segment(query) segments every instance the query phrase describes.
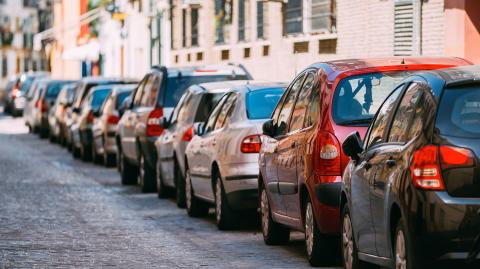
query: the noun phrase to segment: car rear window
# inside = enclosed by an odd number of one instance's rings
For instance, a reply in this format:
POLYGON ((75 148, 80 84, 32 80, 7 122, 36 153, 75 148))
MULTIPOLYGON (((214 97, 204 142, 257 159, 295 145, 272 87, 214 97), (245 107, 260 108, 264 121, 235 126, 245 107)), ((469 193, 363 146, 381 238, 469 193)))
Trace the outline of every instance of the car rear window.
POLYGON ((63 86, 66 82, 50 82, 47 87, 46 98, 49 99, 55 99, 58 95, 63 86))
POLYGON ((402 80, 413 73, 412 71, 392 71, 390 72, 381 72, 358 75, 345 78, 340 81, 336 88, 333 101, 333 107, 332 111, 334 120, 337 124, 344 125, 353 125, 368 126, 379 108, 383 102, 395 88, 396 85, 402 80))
POLYGON ((480 138, 480 89, 479 85, 474 87, 470 87, 458 89, 446 89, 440 101, 437 115, 436 126, 441 135, 470 138, 480 138))
POLYGON ((109 94, 111 90, 112 89, 99 89, 101 90, 96 90, 93 94, 93 96, 91 106, 94 109, 99 109, 102 105, 104 101, 109 94))
POLYGON ((118 94, 117 101, 115 105, 117 110, 118 109, 119 109, 123 103, 124 101, 131 93, 130 91, 125 91, 127 92, 122 92, 118 94))
POLYGON ((31 87, 33 82, 35 79, 36 78, 32 76, 28 76, 30 77, 27 77, 23 83, 21 83, 21 87, 20 88, 21 92, 25 93, 26 92, 27 92, 30 87, 31 87))
POLYGON ((197 122, 205 122, 216 104, 224 94, 225 93, 207 93, 209 94, 204 94, 198 106, 194 121, 197 122))
POLYGON ((283 93, 285 89, 283 88, 271 88, 265 89, 252 91, 247 94, 246 99, 247 117, 250 119, 265 119, 270 118, 272 112, 276 106, 283 93))
POLYGON ((190 76, 170 77, 167 79, 167 83, 166 92, 164 96, 163 104, 160 103, 159 105, 165 107, 175 107, 178 102, 188 87, 192 85, 210 82, 214 82, 230 80, 244 80, 248 79, 247 76, 242 75, 238 75, 234 77, 230 75, 212 75, 208 76, 204 75, 202 76, 190 76))

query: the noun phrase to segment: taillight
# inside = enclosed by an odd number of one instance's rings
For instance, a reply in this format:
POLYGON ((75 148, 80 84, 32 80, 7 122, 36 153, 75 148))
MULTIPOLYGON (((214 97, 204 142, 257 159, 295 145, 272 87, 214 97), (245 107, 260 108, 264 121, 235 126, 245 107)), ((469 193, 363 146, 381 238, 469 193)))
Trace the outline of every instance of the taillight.
POLYGON ((161 125, 161 118, 163 115, 163 111, 161 108, 157 108, 150 112, 150 113, 147 120, 146 131, 146 135, 149 136, 159 136, 163 133, 163 129, 161 125))
POLYGON ((187 129, 184 133, 182 137, 182 141, 186 141, 187 142, 191 141, 191 140, 193 136, 193 127, 191 127, 187 129))
POLYGON ((93 111, 89 111, 89 112, 86 119, 87 123, 93 123, 94 119, 94 115, 93 111))
POLYGON ((319 158, 316 164, 318 175, 323 176, 341 176, 341 152, 340 145, 338 141, 334 135, 325 131, 319 133, 317 140, 317 145, 319 158))
POLYGON ((457 168, 473 166, 475 161, 473 154, 469 149, 447 146, 427 145, 415 151, 413 157, 410 168, 413 182, 415 187, 427 190, 433 190, 442 191, 446 189, 442 178, 442 169, 444 170, 452 168, 457 168))
POLYGON ((118 123, 119 121, 119 117, 115 115, 109 115, 107 119, 107 123, 110 124, 112 124, 113 125, 118 123))
POLYGON ((20 96, 21 96, 21 90, 20 92, 19 88, 15 88, 12 90, 11 97, 13 99, 14 99, 20 96))
POLYGON ((261 139, 259 135, 255 134, 256 135, 250 135, 246 137, 242 140, 241 147, 241 152, 244 153, 259 153, 261 146, 261 139))

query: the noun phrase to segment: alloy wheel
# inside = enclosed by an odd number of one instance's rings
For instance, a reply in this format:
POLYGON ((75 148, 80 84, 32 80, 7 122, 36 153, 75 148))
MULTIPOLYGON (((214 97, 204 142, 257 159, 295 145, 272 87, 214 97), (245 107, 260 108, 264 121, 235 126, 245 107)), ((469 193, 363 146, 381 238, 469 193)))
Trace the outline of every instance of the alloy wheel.
POLYGON ((221 220, 222 216, 222 193, 221 195, 222 190, 221 183, 221 179, 219 178, 217 178, 215 194, 215 201, 216 219, 216 220, 218 224, 221 220))
POLYGON ((307 254, 310 256, 312 254, 314 242, 314 227, 313 210, 310 202, 307 204, 305 216, 305 236, 306 242, 307 254))
POLYGON ((406 253, 405 244, 405 239, 404 234, 402 230, 398 230, 396 238, 395 257, 396 257, 395 266, 396 269, 406 269, 407 267, 406 253))
POLYGON ((269 217, 270 211, 269 207, 268 198, 265 190, 263 189, 262 189, 260 205, 261 207, 261 211, 262 231, 265 237, 266 235, 267 237, 269 230, 269 217))
POLYGON ((344 264, 346 269, 352 269, 353 263, 353 246, 354 248, 353 237, 352 226, 349 214, 345 214, 343 221, 342 237, 343 251, 344 264))

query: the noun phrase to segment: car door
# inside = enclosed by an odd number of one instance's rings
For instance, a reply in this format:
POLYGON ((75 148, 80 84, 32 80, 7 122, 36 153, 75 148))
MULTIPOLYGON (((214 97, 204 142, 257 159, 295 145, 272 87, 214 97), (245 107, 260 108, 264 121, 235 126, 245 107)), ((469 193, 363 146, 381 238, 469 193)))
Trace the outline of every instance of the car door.
POLYGON ((365 151, 360 155, 360 159, 356 165, 351 175, 351 216, 359 252, 374 255, 378 255, 375 244, 375 233, 372 213, 371 209, 370 190, 370 186, 373 182, 376 173, 378 168, 375 164, 381 161, 378 154, 381 149, 381 145, 386 142, 386 133, 390 116, 390 112, 395 109, 396 101, 401 91, 398 87, 390 95, 381 106, 368 131, 364 145, 365 151))
POLYGON ((305 78, 305 73, 299 76, 293 83, 284 102, 277 121, 275 124, 275 139, 277 142, 273 155, 273 162, 276 167, 276 178, 278 186, 280 206, 277 208, 282 211, 278 211, 279 214, 286 215, 286 205, 283 196, 286 195, 295 193, 295 185, 292 184, 293 179, 297 179, 295 156, 295 146, 297 142, 294 136, 288 135, 287 134, 289 128, 290 120, 298 94, 305 78))
POLYGON ((379 147, 379 151, 374 165, 378 167, 373 181, 370 187, 370 193, 371 207, 374 226, 376 247, 379 256, 386 257, 391 257, 390 243, 390 234, 388 228, 389 223, 388 219, 387 192, 389 183, 400 177, 405 170, 407 160, 403 160, 402 158, 405 145, 421 134, 425 120, 429 113, 425 113, 425 109, 429 107, 434 107, 435 100, 428 91, 424 91, 422 85, 415 82, 410 84, 401 99, 395 113, 391 120, 390 129, 387 142, 379 147))
POLYGON ((227 94, 221 98, 208 118, 206 122, 202 136, 197 136, 191 141, 189 145, 191 154, 188 157, 188 162, 190 170, 192 184, 195 194, 200 196, 207 197, 206 195, 209 191, 205 189, 210 185, 210 173, 209 175, 210 168, 206 166, 207 161, 203 159, 206 157, 209 158, 207 150, 205 146, 205 140, 210 138, 211 134, 215 129, 216 122, 219 115, 222 111, 222 108, 225 102, 229 95, 227 94), (205 181, 208 181, 208 186, 204 186, 205 181))

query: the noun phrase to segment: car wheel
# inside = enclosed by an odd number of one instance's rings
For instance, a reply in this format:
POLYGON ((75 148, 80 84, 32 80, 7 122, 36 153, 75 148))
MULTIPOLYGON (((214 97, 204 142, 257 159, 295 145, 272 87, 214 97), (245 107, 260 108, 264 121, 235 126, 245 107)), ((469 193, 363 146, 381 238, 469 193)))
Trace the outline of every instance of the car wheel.
POLYGON ((92 152, 92 159, 93 163, 98 164, 102 163, 102 158, 98 153, 97 155, 97 150, 96 146, 95 141, 92 141, 91 154, 92 152))
POLYGON ((177 161, 175 161, 174 166, 174 171, 176 195, 176 199, 177 207, 181 208, 185 208, 185 179, 182 175, 177 161))
POLYGON ((147 193, 155 191, 156 188, 155 183, 156 179, 155 175, 155 171, 146 163, 145 158, 142 153, 140 157, 139 162, 139 168, 138 183, 141 189, 142 193, 147 193))
POLYGON ((200 200, 194 196, 189 169, 187 167, 186 174, 185 182, 186 204, 186 208, 187 212, 190 217, 202 217, 207 215, 209 207, 208 206, 205 202, 200 200))
POLYGON ((274 221, 271 215, 271 211, 266 190, 262 187, 260 191, 261 193, 260 198, 261 220, 262 231, 264 242, 268 245, 279 245, 287 243, 289 241, 290 233, 290 229, 274 221))
POLYGON ((376 268, 376 266, 363 262, 358 259, 358 253, 353 231, 353 227, 351 219, 348 205, 345 205, 342 210, 341 217, 341 245, 342 261, 344 269, 355 269, 376 268))
POLYGON ((92 155, 91 150, 91 146, 87 146, 82 144, 80 148, 80 150, 81 160, 85 162, 91 161, 92 155))
POLYGON ((169 196, 169 193, 167 188, 164 184, 163 182, 162 175, 159 162, 158 164, 157 162, 156 178, 157 186, 157 194, 159 199, 165 198, 169 196))
POLYGON ((216 220, 217 226, 219 230, 226 230, 230 229, 234 226, 235 220, 235 214, 232 210, 228 204, 225 193, 222 183, 221 177, 219 173, 217 173, 218 175, 216 179, 215 188, 215 206, 216 220))
POLYGON ((121 172, 121 158, 122 160, 121 154, 122 156, 122 151, 120 147, 118 145, 117 148, 117 157, 116 155, 117 168, 118 172, 121 172))
POLYGON ((73 141, 70 146, 72 154, 74 158, 80 158, 81 154, 81 152, 80 148, 77 148, 73 143, 73 141))
POLYGON ((122 185, 132 185, 136 183, 137 181, 137 176, 138 170, 127 161, 123 153, 120 152, 119 171, 120 169, 121 181, 122 185))
POLYGON ((305 215, 305 241, 307 258, 309 262, 313 266, 323 266, 332 264, 333 257, 335 257, 333 249, 336 249, 331 245, 335 246, 333 239, 321 234, 319 230, 316 222, 315 215, 312 203, 308 197, 308 199, 305 208, 304 217, 305 215))
POLYGON ((394 243, 394 247, 395 269, 407 269, 420 268, 424 268, 423 264, 420 264, 415 258, 412 252, 411 244, 410 243, 410 239, 405 229, 402 218, 400 219, 396 226, 395 238, 394 243))

